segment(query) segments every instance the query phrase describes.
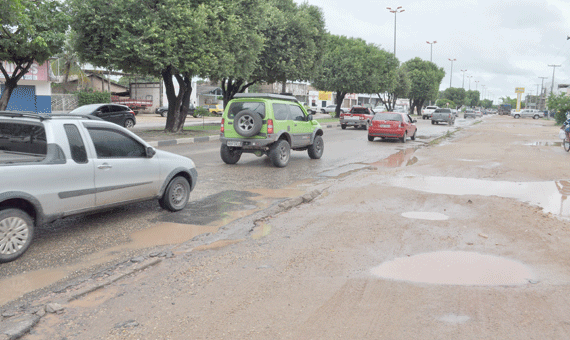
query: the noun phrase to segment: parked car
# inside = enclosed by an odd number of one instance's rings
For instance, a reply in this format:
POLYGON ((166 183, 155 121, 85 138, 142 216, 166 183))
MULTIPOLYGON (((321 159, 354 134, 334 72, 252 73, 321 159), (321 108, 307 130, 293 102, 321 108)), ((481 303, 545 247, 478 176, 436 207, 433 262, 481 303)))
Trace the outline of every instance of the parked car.
POLYGON ((353 126, 356 128, 367 129, 367 127, 374 116, 374 112, 369 108, 361 106, 353 106, 348 113, 341 113, 339 121, 342 129, 346 129, 347 126, 353 126))
POLYGON ((453 125, 455 121, 455 116, 452 111, 451 109, 441 108, 437 108, 431 115, 431 125, 435 124, 436 125, 441 122, 447 123, 449 125, 453 125))
POLYGON ((191 159, 153 148, 129 130, 91 115, 50 115, 26 113, 0 112, 0 236, 0 262, 12 261, 23 255, 32 242, 35 228, 60 218, 114 207, 142 200, 157 199, 162 208, 172 211, 183 210, 188 202, 190 193, 196 185, 197 177, 196 167, 191 159))
POLYGON ((383 105, 379 105, 372 108, 372 110, 374 113, 385 112, 387 111, 386 107, 383 105))
POLYGON ((252 153, 260 157, 264 155, 268 156, 275 167, 285 167, 289 162, 291 149, 297 151, 307 151, 310 159, 320 159, 324 151, 323 130, 320 125, 313 117, 305 111, 301 103, 293 96, 262 93, 243 93, 234 95, 223 115, 221 125, 221 146, 220 151, 221 159, 227 164, 236 164, 243 153, 252 153))
POLYGON ((315 114, 318 112, 318 108, 315 106, 312 107, 306 103, 303 103, 303 105, 306 111, 309 113, 314 115, 315 114))
POLYGON ((479 111, 474 110, 470 109, 466 109, 464 113, 464 119, 471 118, 482 117, 482 113, 479 111))
MULTIPOLYGON (((336 108, 336 104, 332 105, 327 105, 327 106, 322 108, 321 111, 323 113, 328 113, 335 112, 336 108)), ((340 113, 343 113, 349 110, 346 109, 344 108, 341 108, 340 111, 340 113)))
POLYGON ((368 128, 368 140, 372 141, 377 137, 384 139, 388 138, 393 139, 399 139, 404 143, 405 143, 409 135, 413 141, 416 138, 417 128, 415 124, 417 121, 413 119, 406 113, 383 112, 375 114, 369 127, 368 128))
POLYGON ((422 119, 431 119, 431 115, 437 108, 438 110, 438 106, 427 106, 426 108, 422 110, 422 119))
POLYGON ((524 109, 518 112, 516 111, 511 112, 511 116, 517 119, 520 118, 527 118, 531 117, 534 119, 544 118, 544 112, 538 110, 532 109, 524 109))
MULTIPOLYGON (((156 109, 155 112, 155 113, 160 115, 165 118, 168 112, 168 105, 164 106, 162 106, 156 109)), ((188 114, 193 116, 196 117, 195 114, 196 107, 192 104, 189 105, 189 110, 188 114)))
POLYGON ((123 105, 103 103, 101 104, 90 104, 81 106, 69 112, 69 114, 76 115, 91 115, 127 128, 131 128, 135 126, 136 122, 135 113, 128 107, 123 105))
POLYGON ((204 108, 208 109, 209 112, 219 116, 222 116, 224 110, 222 104, 207 104, 209 105, 205 105, 204 108))

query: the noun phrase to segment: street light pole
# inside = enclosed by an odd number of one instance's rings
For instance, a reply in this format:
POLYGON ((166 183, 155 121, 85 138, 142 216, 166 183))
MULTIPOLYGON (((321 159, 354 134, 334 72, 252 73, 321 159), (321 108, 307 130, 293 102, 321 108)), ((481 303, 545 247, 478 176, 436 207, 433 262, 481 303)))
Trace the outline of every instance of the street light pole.
POLYGON ((452 78, 453 66, 453 62, 457 60, 456 59, 452 59, 448 58, 449 61, 451 61, 451 66, 450 81, 450 89, 452 86, 452 78))
POLYGON ((466 77, 470 78, 469 79, 469 90, 470 92, 470 87, 471 79, 473 76, 470 75, 466 77))
POLYGON ((433 48, 433 44, 437 43, 437 41, 433 41, 433 42, 426 41, 427 44, 430 44, 430 62, 432 62, 432 56, 433 48))
POLYGON ((475 81, 476 85, 476 91, 478 91, 477 88, 479 81, 475 81))
POLYGON ((553 76, 551 88, 551 94, 553 93, 554 79, 555 71, 556 67, 560 67, 562 65, 548 65, 549 67, 553 67, 553 76))
POLYGON ((465 73, 467 70, 461 70, 462 73, 463 71, 463 78, 462 87, 464 90, 464 85, 465 73))
MULTIPOLYGON (((542 80, 541 82, 540 99, 541 97, 540 103, 542 104, 543 98, 544 86, 543 87, 544 83, 544 80, 549 78, 547 77, 538 77, 542 80)), ((542 109, 543 107, 544 106, 541 105, 540 105, 542 109)), ((545 108, 545 105, 544 107, 545 108)))
POLYGON ((395 16, 394 27, 394 56, 396 56, 396 19, 397 13, 400 13, 406 10, 402 9, 401 10, 402 6, 398 6, 397 8, 393 10, 392 8, 388 7, 387 8, 392 14, 393 12, 395 16))

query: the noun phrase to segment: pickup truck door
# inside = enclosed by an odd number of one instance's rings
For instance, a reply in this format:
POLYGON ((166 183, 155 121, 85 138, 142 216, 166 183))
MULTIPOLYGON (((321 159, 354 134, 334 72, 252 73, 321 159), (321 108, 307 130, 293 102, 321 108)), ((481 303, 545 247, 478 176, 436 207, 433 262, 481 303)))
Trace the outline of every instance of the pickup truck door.
POLYGON ((95 172, 95 185, 96 189, 95 202, 98 207, 135 200, 156 197, 160 188, 159 177, 160 171, 158 159, 146 158, 146 146, 124 131, 106 126, 85 124, 90 135, 94 154, 95 172))

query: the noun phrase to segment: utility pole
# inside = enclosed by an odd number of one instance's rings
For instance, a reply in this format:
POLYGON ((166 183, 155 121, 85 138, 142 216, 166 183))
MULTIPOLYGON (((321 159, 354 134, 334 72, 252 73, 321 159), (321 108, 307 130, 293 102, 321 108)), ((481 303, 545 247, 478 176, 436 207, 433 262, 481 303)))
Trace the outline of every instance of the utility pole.
POLYGON ((548 65, 549 67, 553 67, 553 76, 551 88, 551 93, 550 91, 551 95, 553 93, 553 89, 555 76, 555 71, 556 67, 560 67, 562 65, 548 65))
POLYGON ((437 41, 433 41, 433 42, 426 41, 427 44, 430 44, 430 62, 432 62, 433 46, 433 44, 437 43, 437 41))
POLYGON ((538 77, 542 80, 541 83, 541 88, 540 95, 541 101, 540 99, 541 105, 540 105, 544 110, 545 106, 545 104, 543 107, 542 103, 544 99, 545 101, 545 98, 543 98, 544 87, 543 86, 544 80, 548 78, 549 77, 538 77))
POLYGON ((452 85, 452 80, 453 66, 453 62, 457 60, 454 58, 455 59, 448 58, 449 61, 451 61, 451 66, 450 81, 450 86, 449 86, 451 89, 452 85))
POLYGON ((405 11, 406 10, 402 9, 402 6, 399 6, 394 9, 387 7, 388 10, 395 15, 394 24, 394 56, 396 56, 396 20, 397 14, 405 11))
POLYGON ((469 92, 471 90, 470 87, 471 82, 471 78, 474 76, 470 75, 466 77, 470 78, 469 79, 469 92))
POLYGON ((462 68, 461 72, 463 72, 463 76, 462 87, 464 90, 464 86, 465 72, 468 70, 463 70, 462 68))

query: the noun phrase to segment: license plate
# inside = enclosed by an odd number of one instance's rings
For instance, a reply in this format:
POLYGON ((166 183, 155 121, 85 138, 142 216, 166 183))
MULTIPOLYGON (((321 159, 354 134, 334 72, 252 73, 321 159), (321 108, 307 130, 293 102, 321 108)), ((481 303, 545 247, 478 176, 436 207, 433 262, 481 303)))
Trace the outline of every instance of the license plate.
POLYGON ((387 124, 381 124, 380 127, 383 128, 388 128, 391 126, 387 124))
POLYGON ((227 144, 228 147, 240 147, 242 146, 242 142, 238 141, 228 141, 227 144))

